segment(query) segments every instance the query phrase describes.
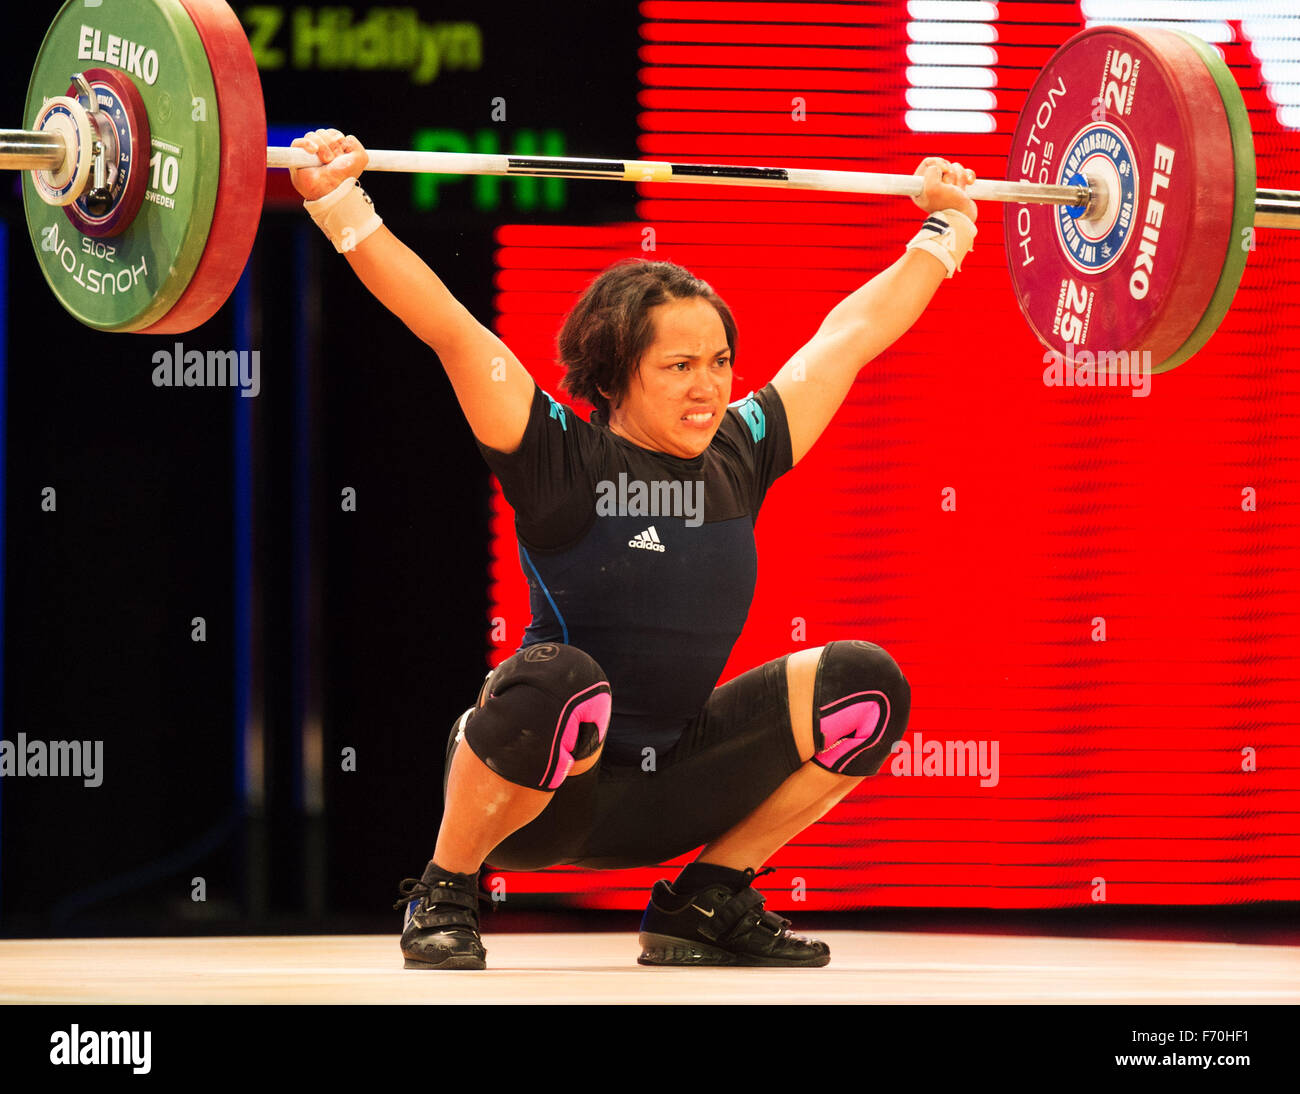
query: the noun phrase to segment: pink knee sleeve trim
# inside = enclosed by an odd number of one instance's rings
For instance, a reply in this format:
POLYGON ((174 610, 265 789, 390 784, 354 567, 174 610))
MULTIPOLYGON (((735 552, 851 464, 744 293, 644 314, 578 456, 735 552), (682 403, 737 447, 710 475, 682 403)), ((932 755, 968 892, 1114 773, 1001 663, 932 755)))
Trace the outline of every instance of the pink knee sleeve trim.
POLYGON ((547 769, 554 772, 543 788, 549 790, 554 790, 562 783, 575 762, 572 752, 577 743, 581 722, 592 722, 598 726, 598 739, 602 744, 608 728, 612 702, 608 684, 595 684, 573 697, 566 705, 557 724, 547 769))
POLYGON ((870 747, 882 737, 889 721, 889 698, 880 691, 868 691, 843 697, 821 708, 820 727, 826 746, 814 756, 818 763, 832 771, 846 763, 860 750, 870 747))

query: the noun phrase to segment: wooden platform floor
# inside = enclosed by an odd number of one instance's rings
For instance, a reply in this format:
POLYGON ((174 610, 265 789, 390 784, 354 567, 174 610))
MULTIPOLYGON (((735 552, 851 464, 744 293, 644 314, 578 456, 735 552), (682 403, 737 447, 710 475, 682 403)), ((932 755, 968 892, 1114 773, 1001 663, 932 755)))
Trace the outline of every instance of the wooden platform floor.
POLYGON ((821 970, 657 969, 638 967, 635 934, 489 934, 487 972, 405 971, 395 936, 259 937, 183 939, 76 939, 0 941, 0 1003, 223 1003, 661 1003, 852 1002, 898 1004, 1201 1004, 1300 1003, 1300 947, 1094 939, 916 933, 826 932, 833 963, 821 970))

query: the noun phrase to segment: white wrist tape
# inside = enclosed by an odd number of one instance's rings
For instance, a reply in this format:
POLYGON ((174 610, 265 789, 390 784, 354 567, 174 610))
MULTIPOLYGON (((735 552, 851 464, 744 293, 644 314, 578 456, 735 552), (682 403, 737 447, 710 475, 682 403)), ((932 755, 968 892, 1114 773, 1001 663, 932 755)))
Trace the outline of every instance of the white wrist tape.
POLYGON ((356 178, 348 178, 328 194, 318 199, 304 201, 304 207, 341 254, 352 250, 384 223, 376 212, 370 198, 358 184, 356 178))
POLYGON ((965 256, 971 250, 977 230, 973 222, 962 212, 955 210, 946 210, 931 213, 916 236, 907 245, 906 250, 917 249, 926 251, 940 260, 947 270, 946 278, 951 278, 958 271, 965 256))

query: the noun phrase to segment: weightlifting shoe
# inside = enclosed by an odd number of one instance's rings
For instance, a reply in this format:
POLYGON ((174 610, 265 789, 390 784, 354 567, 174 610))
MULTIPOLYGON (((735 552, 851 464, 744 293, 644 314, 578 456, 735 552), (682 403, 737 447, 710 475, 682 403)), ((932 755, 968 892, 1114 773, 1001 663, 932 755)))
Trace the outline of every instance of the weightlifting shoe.
POLYGON ((486 969, 485 951, 479 932, 477 875, 451 874, 430 862, 420 879, 404 878, 399 887, 400 898, 394 905, 395 910, 406 909, 401 945, 406 969, 486 969))
POLYGON ((664 879, 655 884, 641 926, 639 941, 642 948, 639 965, 697 966, 825 967, 830 961, 829 947, 823 942, 790 933, 790 921, 764 909, 764 897, 751 887, 756 871, 732 871, 736 880, 729 884, 715 884, 693 893, 679 892, 664 879))

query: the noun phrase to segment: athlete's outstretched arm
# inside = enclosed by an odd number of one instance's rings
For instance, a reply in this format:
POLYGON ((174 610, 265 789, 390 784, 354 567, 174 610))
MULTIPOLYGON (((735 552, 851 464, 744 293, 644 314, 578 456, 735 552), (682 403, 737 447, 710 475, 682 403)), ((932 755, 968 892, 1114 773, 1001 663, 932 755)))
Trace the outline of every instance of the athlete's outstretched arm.
MULTIPOLYGON (((528 421, 535 384, 528 372, 506 345, 483 325, 455 298, 428 265, 382 225, 346 253, 349 263, 368 289, 439 356, 474 436, 487 447, 512 453, 521 442, 528 421)), ((306 199, 313 200, 329 194, 344 180, 361 176, 369 157, 356 139, 331 130, 314 132, 292 143, 318 156, 326 166, 293 170, 293 184, 306 199)))
MULTIPOLYGON (((773 381, 787 414, 795 464, 807 453, 842 404, 860 370, 906 332, 921 315, 947 275, 947 269, 937 256, 914 248, 835 307, 826 317, 816 334, 780 369, 773 381)), ((973 172, 938 158, 925 159, 916 173, 925 177, 925 192, 916 202, 926 212, 954 209, 975 220, 977 209, 963 188, 975 179, 973 172)))

